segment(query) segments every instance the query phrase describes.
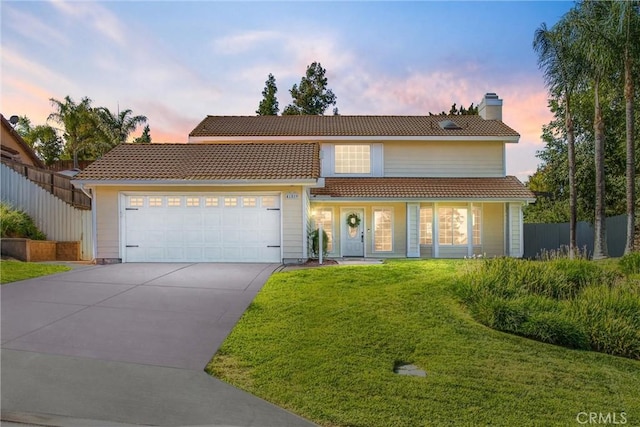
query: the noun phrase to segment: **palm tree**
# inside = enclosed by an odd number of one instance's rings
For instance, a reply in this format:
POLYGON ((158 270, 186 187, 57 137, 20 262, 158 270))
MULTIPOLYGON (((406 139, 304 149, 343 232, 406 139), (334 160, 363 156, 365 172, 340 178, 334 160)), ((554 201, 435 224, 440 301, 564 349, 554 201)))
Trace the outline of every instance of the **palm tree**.
POLYGON ((142 115, 132 116, 132 110, 126 109, 115 114, 111 112, 108 108, 101 107, 96 110, 97 117, 99 118, 98 127, 101 137, 102 144, 97 149, 99 155, 103 154, 110 149, 119 144, 125 143, 130 135, 138 126, 147 122, 147 117, 142 115))
POLYGON ((625 254, 632 252, 634 248, 635 218, 635 146, 634 141, 635 137, 634 124, 634 81, 632 71, 640 54, 640 50, 637 42, 640 38, 640 0, 628 1, 618 0, 613 3, 613 12, 611 16, 615 31, 615 38, 618 43, 618 54, 622 51, 621 59, 624 70, 624 87, 626 134, 626 192, 627 236, 625 247, 625 254))
POLYGON ((615 43, 605 24, 611 12, 611 3, 592 0, 582 2, 576 9, 570 11, 577 26, 579 35, 579 44, 585 55, 587 72, 591 79, 594 95, 594 131, 595 153, 594 157, 596 177, 595 190, 594 247, 593 259, 607 258, 608 254, 606 240, 605 195, 604 145, 605 139, 604 122, 600 100, 601 84, 613 67, 613 55, 615 43))
POLYGON ((575 174, 576 167, 575 150, 575 134, 571 103, 573 94, 582 78, 582 59, 579 55, 580 51, 576 47, 576 36, 574 27, 569 19, 562 19, 552 29, 548 29, 544 22, 535 32, 533 46, 538 55, 538 65, 543 71, 546 84, 551 94, 560 97, 564 103, 565 125, 567 140, 569 176, 569 211, 570 227, 569 254, 570 258, 574 258, 577 245, 576 229, 577 219, 577 194, 575 174))
POLYGON ((92 100, 87 97, 83 97, 78 105, 73 101, 70 96, 65 96, 64 102, 53 98, 49 99, 56 111, 49 115, 47 120, 52 120, 62 126, 63 135, 65 142, 65 148, 72 154, 75 169, 79 168, 78 159, 79 153, 89 150, 95 139, 95 123, 93 109, 91 105, 92 100))

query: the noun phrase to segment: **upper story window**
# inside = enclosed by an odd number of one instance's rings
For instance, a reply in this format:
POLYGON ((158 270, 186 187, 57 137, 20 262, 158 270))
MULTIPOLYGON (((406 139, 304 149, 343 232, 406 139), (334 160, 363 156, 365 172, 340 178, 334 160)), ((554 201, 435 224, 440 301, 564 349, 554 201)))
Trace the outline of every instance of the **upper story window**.
POLYGON ((335 145, 335 174, 371 174, 371 145, 335 145))

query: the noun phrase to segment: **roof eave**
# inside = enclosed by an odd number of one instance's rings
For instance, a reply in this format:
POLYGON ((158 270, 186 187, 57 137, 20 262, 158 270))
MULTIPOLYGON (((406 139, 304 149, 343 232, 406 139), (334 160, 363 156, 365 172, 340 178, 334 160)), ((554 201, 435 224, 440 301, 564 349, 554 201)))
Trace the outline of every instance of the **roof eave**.
POLYGON ((188 143, 237 142, 309 142, 350 141, 452 141, 501 141, 507 143, 518 143, 520 136, 513 135, 475 136, 456 135, 456 136, 433 135, 429 136, 395 136, 391 135, 383 136, 378 135, 372 136, 346 136, 342 135, 326 136, 300 135, 302 136, 189 136, 188 143))
POLYGON ((245 186, 249 185, 256 186, 295 185, 309 186, 316 185, 319 180, 316 178, 303 178, 299 179, 240 179, 218 180, 169 180, 155 179, 151 180, 129 179, 124 179, 120 180, 114 179, 107 179, 103 180, 97 179, 86 179, 72 180, 71 183, 78 188, 87 188, 99 186, 191 186, 245 186))
POLYGON ((496 198, 484 197, 461 197, 457 198, 453 197, 445 197, 441 198, 433 197, 358 197, 354 196, 348 197, 340 197, 321 195, 316 197, 312 194, 310 197, 310 201, 317 201, 341 203, 350 201, 365 202, 378 202, 382 201, 393 202, 414 202, 418 201, 423 202, 434 202, 438 203, 447 202, 482 202, 505 203, 523 203, 530 204, 535 202, 535 198, 515 197, 496 198))

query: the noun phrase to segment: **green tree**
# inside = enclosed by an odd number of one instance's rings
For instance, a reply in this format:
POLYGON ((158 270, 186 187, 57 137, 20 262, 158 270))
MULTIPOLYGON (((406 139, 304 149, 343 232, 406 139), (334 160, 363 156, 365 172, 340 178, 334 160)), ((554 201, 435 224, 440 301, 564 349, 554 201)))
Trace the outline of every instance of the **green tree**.
MULTIPOLYGON (((571 21, 570 28, 580 47, 574 51, 582 55, 581 76, 576 85, 570 103, 572 123, 575 129, 576 181, 578 198, 577 219, 593 221, 596 229, 595 258, 606 256, 604 241, 604 216, 616 215, 638 210, 637 193, 640 188, 635 172, 636 146, 640 141, 633 126, 640 121, 640 116, 633 106, 640 100, 640 94, 637 89, 640 79, 639 57, 640 3, 636 0, 626 2, 617 0, 610 2, 582 1, 560 20, 571 21)), ((541 181, 548 182, 550 204, 566 205, 567 197, 568 155, 565 142, 567 138, 565 102, 561 92, 550 90, 549 106, 554 116, 553 120, 543 128, 543 139, 547 145, 537 155, 543 161, 536 174, 545 178, 535 180, 534 185, 541 181)), ((627 238, 633 239, 634 214, 630 214, 627 226, 627 238)), ((538 212, 542 218, 553 209, 538 212)), ((526 208, 533 214, 535 209, 526 208)))
POLYGON ((56 132, 54 128, 48 125, 39 125, 32 128, 30 120, 25 116, 21 116, 16 126, 16 130, 27 144, 33 149, 37 156, 45 162, 45 164, 50 165, 57 160, 59 160, 62 153, 63 147, 62 141, 56 132))
POLYGON ((116 113, 111 112, 108 108, 100 107, 95 110, 98 120, 99 142, 94 148, 96 156, 101 156, 112 148, 119 144, 126 143, 129 136, 138 126, 147 122, 146 116, 141 115, 133 116, 132 110, 128 109, 123 110, 116 113))
POLYGON ((27 137, 33 128, 30 119, 26 116, 19 116, 18 121, 14 128, 15 131, 33 148, 29 141, 27 141, 27 137))
POLYGON ((50 99, 55 111, 48 116, 48 120, 52 120, 62 126, 63 137, 65 141, 65 148, 73 158, 74 168, 79 168, 78 159, 80 154, 90 151, 96 139, 96 134, 95 130, 96 126, 95 115, 91 104, 92 100, 87 97, 83 97, 79 103, 74 102, 70 96, 66 96, 63 102, 54 98, 50 99))
POLYGON ((533 47, 537 54, 539 68, 544 72, 545 82, 549 91, 560 98, 564 108, 567 145, 568 167, 569 213, 570 234, 569 245, 569 257, 573 259, 577 246, 577 235, 576 231, 577 219, 577 191, 575 179, 576 160, 575 155, 575 131, 573 121, 571 101, 577 86, 582 78, 582 60, 577 45, 575 32, 570 21, 566 18, 559 21, 552 29, 548 29, 545 22, 536 30, 534 36, 533 47))
POLYGON ((259 115, 277 115, 279 111, 279 106, 278 101, 276 96, 277 90, 276 81, 274 76, 270 73, 265 83, 265 87, 262 92, 263 98, 260 102, 258 108, 255 112, 259 115))
POLYGON ((48 125, 39 125, 34 127, 29 136, 32 140, 32 144, 35 152, 45 163, 46 165, 50 165, 59 160, 63 150, 63 145, 62 141, 56 132, 54 128, 48 125))
POLYGON ((144 128, 141 136, 134 139, 133 143, 140 144, 149 144, 152 142, 150 132, 150 128, 147 124, 144 128))
MULTIPOLYGON (((301 80, 299 86, 294 84, 290 91, 294 103, 288 105, 283 112, 283 115, 323 115, 328 107, 336 104, 336 97, 332 90, 327 88, 328 81, 325 76, 326 72, 319 62, 314 62, 307 67, 306 74, 301 80)), ((337 113, 336 109, 333 114, 337 113)))

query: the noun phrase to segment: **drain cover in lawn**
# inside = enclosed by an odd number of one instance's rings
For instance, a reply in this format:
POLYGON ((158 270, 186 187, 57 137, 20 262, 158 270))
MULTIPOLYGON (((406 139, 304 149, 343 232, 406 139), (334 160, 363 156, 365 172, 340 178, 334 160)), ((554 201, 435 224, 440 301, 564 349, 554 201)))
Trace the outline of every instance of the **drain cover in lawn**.
POLYGON ((395 374, 404 375, 415 376, 426 377, 426 372, 420 369, 416 366, 411 364, 404 365, 397 365, 394 369, 395 374))

